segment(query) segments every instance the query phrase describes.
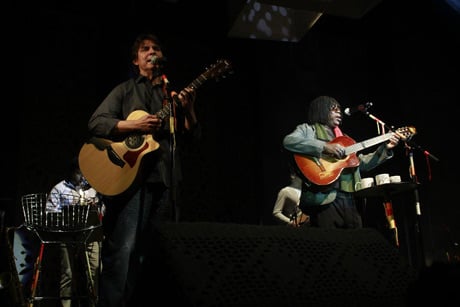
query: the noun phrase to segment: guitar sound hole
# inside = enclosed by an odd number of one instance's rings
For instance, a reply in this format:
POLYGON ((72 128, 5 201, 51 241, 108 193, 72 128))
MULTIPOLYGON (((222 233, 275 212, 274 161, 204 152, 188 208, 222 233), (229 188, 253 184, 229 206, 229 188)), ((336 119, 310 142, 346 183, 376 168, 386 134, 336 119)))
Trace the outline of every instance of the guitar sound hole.
POLYGON ((135 149, 139 147, 143 144, 144 140, 144 136, 142 135, 131 135, 126 138, 125 141, 126 146, 131 149, 135 149))

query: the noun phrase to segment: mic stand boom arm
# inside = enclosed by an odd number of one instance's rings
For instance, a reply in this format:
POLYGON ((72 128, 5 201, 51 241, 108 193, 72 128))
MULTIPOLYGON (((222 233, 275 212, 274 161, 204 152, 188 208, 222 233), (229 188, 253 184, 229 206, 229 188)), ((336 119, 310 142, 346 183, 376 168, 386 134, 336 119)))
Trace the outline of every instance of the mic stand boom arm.
POLYGON ((414 142, 415 141, 410 140, 406 142, 410 147, 414 148, 419 149, 422 153, 431 158, 437 162, 441 161, 435 156, 425 149, 424 149, 419 145, 414 142))

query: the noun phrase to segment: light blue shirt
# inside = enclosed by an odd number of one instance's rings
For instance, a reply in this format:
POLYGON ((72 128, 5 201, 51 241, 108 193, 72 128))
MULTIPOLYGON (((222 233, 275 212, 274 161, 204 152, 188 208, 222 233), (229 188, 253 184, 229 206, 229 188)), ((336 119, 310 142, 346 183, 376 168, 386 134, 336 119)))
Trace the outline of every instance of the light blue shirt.
POLYGON ((66 180, 62 180, 62 181, 55 185, 50 192, 47 200, 46 209, 47 212, 60 212, 64 206, 75 205, 88 205, 95 204, 99 202, 97 192, 94 188, 82 189, 81 187, 77 186, 66 180))

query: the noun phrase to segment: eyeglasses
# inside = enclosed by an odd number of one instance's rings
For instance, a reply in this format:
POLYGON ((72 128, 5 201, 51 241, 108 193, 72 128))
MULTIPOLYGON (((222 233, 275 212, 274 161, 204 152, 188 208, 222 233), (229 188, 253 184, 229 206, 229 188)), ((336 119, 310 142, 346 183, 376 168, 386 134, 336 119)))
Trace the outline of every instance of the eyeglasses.
POLYGON ((338 106, 332 106, 330 109, 331 113, 332 112, 340 113, 341 112, 341 108, 338 106))

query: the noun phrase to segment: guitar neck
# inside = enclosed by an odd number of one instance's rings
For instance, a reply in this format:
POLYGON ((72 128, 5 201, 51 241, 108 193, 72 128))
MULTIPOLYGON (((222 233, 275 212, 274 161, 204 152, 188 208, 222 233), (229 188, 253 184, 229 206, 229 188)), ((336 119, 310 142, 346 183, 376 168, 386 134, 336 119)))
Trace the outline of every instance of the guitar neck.
MULTIPOLYGON (((171 114, 171 109, 172 103, 167 103, 162 109, 155 113, 159 118, 163 120, 171 114)), ((201 75, 191 82, 187 87, 193 88, 194 89, 198 89, 207 79, 204 74, 201 74, 201 75)), ((178 104, 180 104, 180 102, 176 95, 171 98, 173 103, 178 104)))
MULTIPOLYGON (((220 60, 201 74, 190 83, 187 87, 191 88, 195 90, 205 83, 208 79, 217 78, 225 72, 230 70, 231 66, 230 62, 226 60, 220 60)), ((179 105, 181 103, 176 95, 171 98, 172 99, 171 103, 166 104, 160 111, 156 112, 156 114, 159 118, 164 119, 171 114, 171 108, 173 103, 179 105)))
POLYGON ((390 139, 392 135, 392 133, 391 132, 386 134, 377 136, 367 140, 350 145, 345 148, 346 155, 357 152, 366 148, 368 148, 381 143, 385 141, 390 139))
POLYGON ((195 89, 199 88, 200 86, 204 84, 207 79, 205 75, 203 74, 202 74, 199 76, 194 80, 186 87, 189 87, 195 89))

